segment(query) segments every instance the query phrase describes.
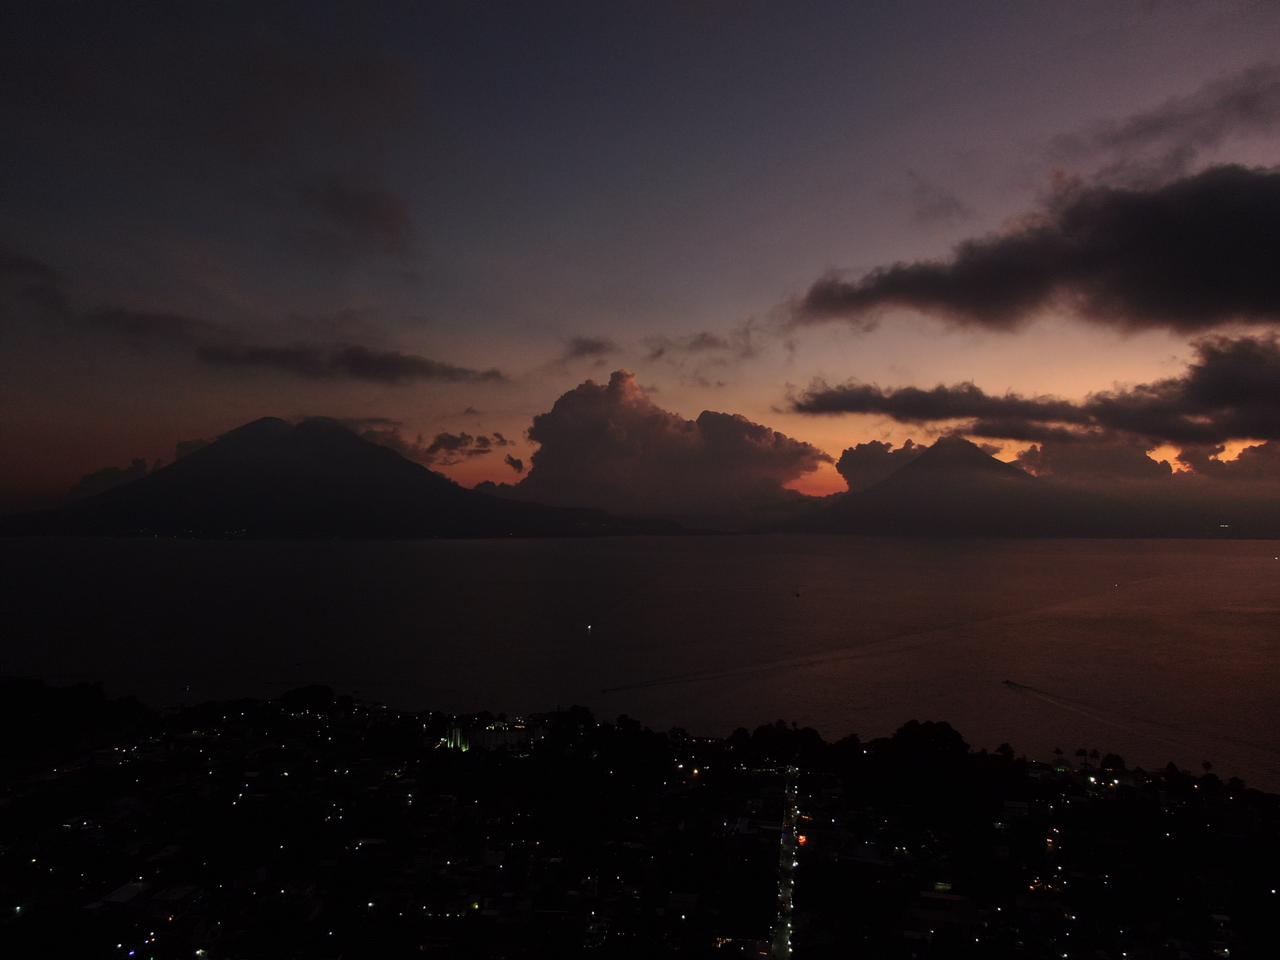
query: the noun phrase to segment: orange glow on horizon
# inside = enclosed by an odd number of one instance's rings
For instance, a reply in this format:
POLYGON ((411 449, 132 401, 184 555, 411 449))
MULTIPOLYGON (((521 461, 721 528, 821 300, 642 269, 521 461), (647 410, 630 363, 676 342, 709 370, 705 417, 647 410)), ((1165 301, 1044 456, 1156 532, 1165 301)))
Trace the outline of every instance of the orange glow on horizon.
POLYGON ((808 496, 817 497, 824 497, 833 494, 846 492, 848 488, 844 479, 836 470, 833 464, 823 463, 814 472, 806 474, 784 485, 785 489, 792 490, 808 496))

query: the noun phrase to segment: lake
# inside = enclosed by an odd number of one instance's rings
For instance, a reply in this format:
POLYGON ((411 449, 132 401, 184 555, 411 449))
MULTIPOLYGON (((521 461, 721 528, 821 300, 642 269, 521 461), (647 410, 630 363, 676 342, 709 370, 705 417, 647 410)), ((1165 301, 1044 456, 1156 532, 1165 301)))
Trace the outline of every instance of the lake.
POLYGON ((334 542, 211 542, 156 540, 0 540, 0 671, 60 681, 103 680, 112 694, 135 693, 157 706, 217 697, 272 694, 312 681, 401 707, 528 712, 581 703, 604 716, 627 713, 652 726, 716 735, 780 718, 815 727, 828 737, 885 735, 910 718, 948 720, 975 746, 992 748, 1005 741, 1035 757, 1094 746, 1148 766, 1172 760, 1198 770, 1202 760, 1261 787, 1280 790, 1280 543, 1267 541, 929 541, 808 536, 490 541, 334 542))

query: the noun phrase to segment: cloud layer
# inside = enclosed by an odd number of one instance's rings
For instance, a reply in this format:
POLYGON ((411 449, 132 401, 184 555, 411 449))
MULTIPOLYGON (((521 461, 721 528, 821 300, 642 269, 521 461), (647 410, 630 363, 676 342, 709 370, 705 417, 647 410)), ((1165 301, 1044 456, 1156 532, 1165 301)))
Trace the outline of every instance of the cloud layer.
POLYGON ((1125 330, 1164 328, 1182 332, 1201 332, 1235 322, 1280 323, 1280 270, 1275 270, 1275 251, 1280 248, 1280 171, 1223 165, 1158 187, 1125 189, 1107 186, 1066 186, 1044 209, 1013 230, 960 243, 948 260, 901 263, 877 269, 854 281, 832 274, 819 279, 793 308, 796 323, 842 320, 868 327, 885 308, 907 308, 935 315, 957 325, 1012 331, 1039 312, 1059 306, 1087 320, 1125 330))
POLYGON ((497 369, 479 371, 397 351, 376 351, 357 345, 331 347, 313 344, 297 344, 289 346, 249 346, 236 344, 218 345, 210 344, 197 348, 197 355, 204 363, 217 367, 261 368, 316 379, 347 379, 387 384, 400 384, 418 381, 464 382, 469 381, 499 381, 505 379, 497 369))
POLYGON ((913 387, 891 389, 855 382, 832 386, 818 380, 790 403, 793 411, 811 414, 873 414, 910 424, 952 423, 959 432, 993 439, 1069 441, 1104 434, 1119 434, 1155 444, 1220 444, 1239 439, 1280 440, 1280 337, 1274 336, 1208 337, 1196 343, 1196 356, 1182 376, 1091 395, 1079 402, 1050 397, 1027 397, 1013 393, 992 396, 970 382, 924 389, 913 387))
MULTIPOLYGON (((513 442, 500 433, 473 435, 467 432, 453 433, 445 431, 439 432, 429 442, 420 435, 411 441, 404 437, 397 423, 359 425, 348 422, 363 439, 391 448, 408 459, 433 467, 452 466, 473 458, 487 455, 498 449, 512 446, 513 442)), ((508 455, 506 459, 509 465, 513 458, 508 455)))
POLYGON ((79 310, 73 306, 67 281, 57 270, 39 260, 0 245, 0 293, 16 304, 15 316, 24 317, 47 334, 89 338, 142 353, 155 351, 190 352, 204 365, 224 369, 258 369, 312 379, 348 380, 395 385, 417 382, 498 382, 506 379, 498 369, 472 369, 412 353, 368 347, 358 343, 304 341, 282 344, 246 342, 236 331, 223 324, 178 313, 116 306, 79 310))

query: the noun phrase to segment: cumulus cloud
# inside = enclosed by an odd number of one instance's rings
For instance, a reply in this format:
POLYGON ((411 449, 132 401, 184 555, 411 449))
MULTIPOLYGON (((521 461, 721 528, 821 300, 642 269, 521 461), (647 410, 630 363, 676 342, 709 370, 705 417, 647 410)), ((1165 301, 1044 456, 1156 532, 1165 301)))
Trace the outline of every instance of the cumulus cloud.
POLYGON ((960 432, 989 438, 1066 443, 1105 436, 1125 436, 1158 444, 1195 445, 1220 444, 1233 439, 1280 440, 1280 337, 1272 336, 1215 337, 1198 340, 1195 357, 1182 376, 1093 394, 1078 402, 1051 397, 1025 397, 1015 393, 992 396, 970 382, 927 389, 908 387, 892 389, 856 382, 833 386, 818 380, 791 402, 791 410, 812 414, 873 414, 912 424, 953 423, 960 432))
POLYGON ((1280 441, 1272 440, 1261 444, 1253 445, 1242 449, 1234 460, 1226 461, 1219 461, 1225 475, 1232 479, 1280 481, 1280 441))
POLYGON ((1179 451, 1178 460, 1188 469, 1198 474, 1228 480, 1280 482, 1280 441, 1273 440, 1243 448, 1233 460, 1218 459, 1225 451, 1225 445, 1188 446, 1179 451))
POLYGON ((880 441, 865 442, 844 450, 836 463, 836 469, 845 480, 850 491, 857 492, 868 488, 883 480, 922 453, 927 447, 908 440, 895 450, 891 444, 880 441))
POLYGON ((504 463, 512 469, 516 474, 522 474, 525 469, 525 465, 522 459, 507 454, 504 458, 504 463))
POLYGON ((843 320, 865 328, 886 308, 900 307, 938 316, 954 324, 1006 331, 1016 329, 1035 314, 1053 306, 1068 309, 1086 320, 1128 331, 1156 328, 1198 333, 1239 321, 1280 324, 1280 271, 1275 269, 1274 251, 1280 248, 1280 171, 1223 165, 1153 188, 1069 185, 1036 214, 1007 232, 963 241, 946 260, 896 263, 854 279, 832 274, 820 278, 793 307, 794 323, 843 320))
POLYGON ((504 380, 503 376, 497 369, 477 370, 458 366, 417 355, 391 350, 376 351, 359 345, 329 346, 305 343, 286 346, 228 344, 200 346, 197 356, 208 365, 219 367, 266 369, 314 379, 347 379, 389 384, 400 384, 419 381, 467 382, 504 380))
POLYGON ((725 515, 778 501, 788 496, 783 486, 831 459, 812 446, 736 415, 705 411, 692 421, 658 407, 629 372, 618 370, 605 385, 588 380, 560 397, 549 411, 535 417, 527 436, 539 445, 524 479, 510 491, 514 496, 557 505, 591 506, 622 514, 658 514, 678 516, 725 515))

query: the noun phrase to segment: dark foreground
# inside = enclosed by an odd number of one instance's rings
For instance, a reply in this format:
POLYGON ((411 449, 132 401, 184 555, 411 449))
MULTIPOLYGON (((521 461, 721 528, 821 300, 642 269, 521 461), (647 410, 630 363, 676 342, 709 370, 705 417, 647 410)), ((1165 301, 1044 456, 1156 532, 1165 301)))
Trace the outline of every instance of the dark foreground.
POLYGON ((398 712, 309 687, 276 700, 209 704, 158 716, 132 701, 107 701, 93 686, 53 690, 33 682, 5 681, 1 709, 6 737, 0 812, 0 948, 3 955, 165 958, 786 956, 807 957, 1261 957, 1274 955, 1280 880, 1280 799, 1211 773, 1128 771, 1119 757, 1072 749, 1047 765, 1017 757, 1010 749, 974 754, 947 724, 911 722, 887 740, 823 742, 815 732, 777 724, 721 740, 653 732, 626 718, 601 724, 580 708, 522 720, 398 712))

